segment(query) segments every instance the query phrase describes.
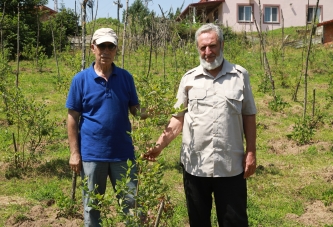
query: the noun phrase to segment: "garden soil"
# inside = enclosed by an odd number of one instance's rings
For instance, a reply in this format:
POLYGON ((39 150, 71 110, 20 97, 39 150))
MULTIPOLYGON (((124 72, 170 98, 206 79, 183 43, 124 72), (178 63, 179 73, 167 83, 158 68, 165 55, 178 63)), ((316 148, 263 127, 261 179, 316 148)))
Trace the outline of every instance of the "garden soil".
MULTIPOLYGON (((44 226, 63 227, 79 227, 83 226, 82 215, 78 214, 77 217, 71 218, 58 217, 58 212, 54 206, 52 206, 52 202, 33 206, 28 213, 19 221, 17 216, 13 216, 8 219, 5 226, 22 227, 40 227, 44 226)), ((327 224, 332 225, 333 223, 333 206, 327 207, 320 201, 315 201, 306 207, 305 213, 298 217, 296 214, 287 214, 285 218, 293 220, 304 226, 323 226, 323 224, 327 224)), ((19 197, 12 197, 0 196, 0 207, 6 208, 5 207, 10 204, 24 205, 28 205, 29 202, 19 197)))

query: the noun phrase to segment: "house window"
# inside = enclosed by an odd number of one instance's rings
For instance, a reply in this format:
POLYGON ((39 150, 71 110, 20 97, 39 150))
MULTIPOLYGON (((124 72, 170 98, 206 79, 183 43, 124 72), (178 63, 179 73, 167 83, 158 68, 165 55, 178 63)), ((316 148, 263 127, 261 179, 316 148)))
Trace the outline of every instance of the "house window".
MULTIPOLYGON (((310 6, 308 7, 307 18, 307 22, 310 23, 313 21, 315 15, 316 7, 317 6, 310 6)), ((316 14, 316 20, 317 22, 321 22, 321 8, 322 7, 318 6, 316 14)))
POLYGON ((278 23, 279 21, 279 7, 277 6, 265 6, 264 9, 264 22, 267 23, 278 23))
POLYGON ((252 22, 252 6, 244 5, 239 5, 238 8, 238 21, 241 22, 252 22))

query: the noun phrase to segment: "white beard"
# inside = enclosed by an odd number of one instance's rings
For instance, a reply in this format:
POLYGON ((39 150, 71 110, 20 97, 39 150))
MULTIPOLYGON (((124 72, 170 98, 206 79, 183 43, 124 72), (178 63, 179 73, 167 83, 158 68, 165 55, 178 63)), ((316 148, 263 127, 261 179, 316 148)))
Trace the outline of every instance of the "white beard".
POLYGON ((222 63, 224 58, 222 48, 219 55, 219 56, 216 57, 214 61, 210 63, 208 62, 204 59, 199 56, 200 62, 200 64, 204 69, 209 70, 213 70, 220 66, 222 63))

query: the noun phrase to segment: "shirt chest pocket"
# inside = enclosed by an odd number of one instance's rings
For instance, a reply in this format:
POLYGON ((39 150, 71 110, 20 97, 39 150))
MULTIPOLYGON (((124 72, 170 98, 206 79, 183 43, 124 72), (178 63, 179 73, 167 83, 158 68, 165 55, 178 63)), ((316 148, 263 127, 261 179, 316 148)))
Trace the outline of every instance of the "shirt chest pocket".
POLYGON ((244 98, 242 90, 229 90, 225 92, 226 104, 227 104, 226 107, 227 108, 229 113, 234 114, 241 114, 242 110, 242 102, 244 98))
POLYGON ((205 112, 207 108, 206 98, 207 94, 207 93, 206 89, 200 88, 191 88, 188 93, 189 103, 189 111, 193 112, 195 114, 201 114, 205 112))

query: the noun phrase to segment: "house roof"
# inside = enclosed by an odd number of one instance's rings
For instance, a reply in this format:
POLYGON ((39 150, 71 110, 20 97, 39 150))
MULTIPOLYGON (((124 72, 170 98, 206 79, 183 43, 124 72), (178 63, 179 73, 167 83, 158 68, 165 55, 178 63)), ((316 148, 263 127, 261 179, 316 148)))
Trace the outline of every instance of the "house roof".
POLYGON ((189 14, 191 8, 196 8, 197 13, 196 14, 196 15, 200 15, 203 11, 207 14, 208 14, 218 6, 224 2, 226 1, 224 0, 216 0, 214 1, 206 1, 197 3, 193 3, 187 6, 187 8, 181 13, 177 19, 178 20, 184 19, 187 14, 189 14))
POLYGON ((325 21, 317 24, 317 27, 319 27, 323 25, 333 24, 333 20, 328 20, 330 21, 325 21))
POLYGON ((51 14, 57 14, 58 12, 44 5, 39 5, 41 6, 38 6, 40 10, 45 11, 47 11, 51 14))

